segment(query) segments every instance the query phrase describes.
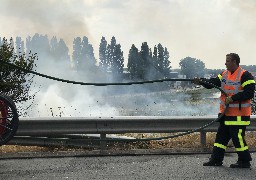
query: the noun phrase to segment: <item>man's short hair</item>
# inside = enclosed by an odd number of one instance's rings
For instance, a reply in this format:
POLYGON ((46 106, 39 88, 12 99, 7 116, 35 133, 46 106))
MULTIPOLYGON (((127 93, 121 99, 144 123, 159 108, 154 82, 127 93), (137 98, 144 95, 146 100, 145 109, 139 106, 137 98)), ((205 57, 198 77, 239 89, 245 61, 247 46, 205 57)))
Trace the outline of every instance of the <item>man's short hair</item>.
POLYGON ((238 54, 234 53, 230 53, 225 56, 227 56, 231 57, 232 60, 235 60, 237 65, 241 64, 240 63, 240 58, 238 54))

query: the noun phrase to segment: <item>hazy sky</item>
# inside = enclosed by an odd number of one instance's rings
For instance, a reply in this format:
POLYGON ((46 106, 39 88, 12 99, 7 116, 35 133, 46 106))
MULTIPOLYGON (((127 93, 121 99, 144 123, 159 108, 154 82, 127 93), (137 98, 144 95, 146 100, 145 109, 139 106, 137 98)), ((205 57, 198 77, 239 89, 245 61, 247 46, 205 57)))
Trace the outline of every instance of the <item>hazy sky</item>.
POLYGON ((145 0, 0 0, 0 37, 13 37, 20 36, 25 39, 28 35, 32 36, 36 33, 43 34, 48 34, 49 38, 56 36, 65 40, 69 47, 72 47, 72 42, 75 37, 87 36, 95 51, 95 55, 98 60, 98 47, 102 36, 106 37, 108 44, 112 36, 116 37, 117 43, 120 43, 124 52, 126 63, 128 58, 127 56, 130 48, 133 43, 139 50, 143 41, 147 42, 151 48, 160 43, 170 51, 170 59, 172 67, 177 68, 180 60, 188 56, 199 59, 205 62, 207 68, 225 68, 225 55, 231 52, 235 52, 239 54, 241 58, 241 64, 250 65, 255 65, 256 33, 256 25, 255 21, 256 13, 256 0, 145 0))

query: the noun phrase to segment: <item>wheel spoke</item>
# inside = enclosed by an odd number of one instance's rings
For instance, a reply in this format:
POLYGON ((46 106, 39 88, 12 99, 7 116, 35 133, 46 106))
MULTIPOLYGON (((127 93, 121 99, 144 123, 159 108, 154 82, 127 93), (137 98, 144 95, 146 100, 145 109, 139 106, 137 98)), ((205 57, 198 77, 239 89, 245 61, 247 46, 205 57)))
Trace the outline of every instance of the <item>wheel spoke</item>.
POLYGON ((0 124, 0 126, 5 128, 11 131, 14 130, 4 125, 0 124))
POLYGON ((0 121, 2 119, 4 119, 8 120, 14 117, 12 116, 9 116, 5 117, 0 117, 0 121))
POLYGON ((9 140, 13 137, 17 130, 19 121, 17 112, 16 107, 14 103, 11 98, 3 94, 0 94, 0 145, 6 144, 9 140))

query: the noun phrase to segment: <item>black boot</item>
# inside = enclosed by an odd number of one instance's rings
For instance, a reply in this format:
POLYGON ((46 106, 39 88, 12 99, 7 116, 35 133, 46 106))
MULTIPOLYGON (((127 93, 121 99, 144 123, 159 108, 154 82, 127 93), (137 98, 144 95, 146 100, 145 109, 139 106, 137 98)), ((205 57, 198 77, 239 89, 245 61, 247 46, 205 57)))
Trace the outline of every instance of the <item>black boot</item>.
POLYGON ((246 161, 248 162, 241 161, 237 161, 237 163, 233 164, 230 165, 230 168, 250 168, 251 166, 250 162, 246 161))
POLYGON ((210 158, 208 162, 203 163, 203 166, 222 166, 223 162, 220 160, 215 159, 211 158, 210 158))

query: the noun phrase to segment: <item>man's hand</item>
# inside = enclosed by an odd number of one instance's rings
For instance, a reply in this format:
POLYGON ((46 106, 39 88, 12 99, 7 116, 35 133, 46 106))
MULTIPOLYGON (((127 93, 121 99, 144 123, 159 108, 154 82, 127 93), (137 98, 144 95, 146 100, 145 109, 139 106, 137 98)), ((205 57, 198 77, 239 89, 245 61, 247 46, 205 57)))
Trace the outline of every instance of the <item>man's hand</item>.
POLYGON ((199 82, 202 81, 198 78, 194 78, 192 82, 193 83, 197 85, 198 85, 202 84, 199 82))
POLYGON ((225 98, 225 104, 229 104, 233 102, 233 100, 231 96, 229 96, 225 98))

